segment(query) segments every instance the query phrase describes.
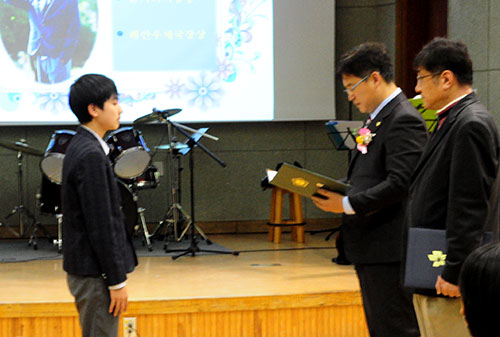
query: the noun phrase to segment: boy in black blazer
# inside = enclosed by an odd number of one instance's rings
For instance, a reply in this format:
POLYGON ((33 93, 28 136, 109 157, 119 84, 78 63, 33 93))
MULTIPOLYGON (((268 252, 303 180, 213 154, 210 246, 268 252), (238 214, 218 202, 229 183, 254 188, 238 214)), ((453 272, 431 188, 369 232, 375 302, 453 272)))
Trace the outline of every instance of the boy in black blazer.
POLYGON ((361 112, 371 115, 364 128, 358 130, 358 146, 353 155, 348 170, 348 179, 352 187, 346 196, 324 190, 318 192, 328 199, 313 198, 315 205, 326 212, 343 213, 343 238, 346 257, 354 264, 360 284, 368 327, 371 336, 419 336, 417 323, 411 301, 411 294, 403 288, 400 279, 401 249, 402 240, 404 207, 412 173, 427 139, 427 133, 424 120, 393 81, 393 66, 384 45, 377 43, 364 43, 341 57, 338 73, 342 76, 342 81, 349 99, 361 112))
POLYGON ((75 298, 82 330, 82 336, 118 336, 118 316, 127 310, 128 298, 125 274, 132 272, 137 264, 137 260, 130 235, 126 229, 120 205, 120 195, 111 164, 107 156, 109 148, 102 138, 108 130, 116 130, 119 126, 119 121, 122 110, 118 102, 117 90, 113 81, 105 76, 94 74, 88 74, 77 79, 70 89, 69 100, 70 107, 81 123, 67 148, 63 162, 62 183, 63 237, 63 267, 67 274, 67 279, 70 291, 75 298))

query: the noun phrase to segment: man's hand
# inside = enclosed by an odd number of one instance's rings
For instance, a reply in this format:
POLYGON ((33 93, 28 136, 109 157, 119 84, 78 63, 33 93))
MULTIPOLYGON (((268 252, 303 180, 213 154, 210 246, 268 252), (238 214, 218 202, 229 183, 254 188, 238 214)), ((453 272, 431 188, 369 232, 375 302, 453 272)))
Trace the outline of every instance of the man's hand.
POLYGON ((315 205, 322 210, 327 212, 338 213, 343 213, 344 211, 343 207, 342 200, 344 196, 338 193, 329 191, 324 189, 318 189, 317 193, 328 198, 324 199, 318 197, 312 196, 311 198, 315 205))
POLYGON ((461 295, 460 296, 459 286, 453 284, 446 281, 440 276, 439 275, 436 283, 435 286, 438 295, 441 294, 450 297, 460 297, 461 295))
POLYGON ((111 301, 109 309, 109 313, 116 317, 117 316, 121 314, 126 312, 128 304, 128 295, 127 288, 125 285, 125 287, 115 290, 109 290, 110 292, 111 301))

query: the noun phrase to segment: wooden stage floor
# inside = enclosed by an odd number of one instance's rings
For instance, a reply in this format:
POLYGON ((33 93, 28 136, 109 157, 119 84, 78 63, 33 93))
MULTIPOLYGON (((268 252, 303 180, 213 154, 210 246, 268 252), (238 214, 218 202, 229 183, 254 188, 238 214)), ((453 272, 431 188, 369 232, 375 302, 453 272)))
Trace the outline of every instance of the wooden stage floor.
MULTIPOLYGON (((241 251, 240 256, 226 255, 200 255, 182 257, 174 261, 169 256, 140 258, 138 267, 128 278, 130 305, 125 317, 136 317, 139 337, 155 336, 228 336, 232 337, 255 336, 367 336, 362 309, 358 282, 352 266, 339 266, 330 261, 336 253, 333 240, 324 241, 325 234, 306 235, 306 244, 300 244, 290 241, 290 234, 284 233, 281 244, 268 243, 266 234, 208 235, 212 241, 233 250, 241 251)), ((72 298, 67 287, 61 259, 0 264, 0 336, 48 337, 55 336, 79 336, 78 321, 72 298)), ((120 336, 129 336, 124 334, 120 326, 120 336)))

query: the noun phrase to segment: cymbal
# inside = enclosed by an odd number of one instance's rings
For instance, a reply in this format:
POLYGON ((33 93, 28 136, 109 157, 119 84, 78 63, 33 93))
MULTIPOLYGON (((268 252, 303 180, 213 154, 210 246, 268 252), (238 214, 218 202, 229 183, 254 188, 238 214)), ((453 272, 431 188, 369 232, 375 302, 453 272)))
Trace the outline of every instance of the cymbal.
POLYGON ((44 154, 44 152, 35 148, 31 146, 26 143, 20 141, 14 142, 0 140, 0 146, 9 149, 16 151, 19 151, 28 154, 42 157, 44 154))
MULTIPOLYGON (((186 144, 178 142, 174 143, 174 149, 177 150, 188 148, 189 146, 186 144)), ((170 150, 171 146, 170 144, 164 144, 162 145, 157 146, 154 148, 161 150, 170 150)))
POLYGON ((134 120, 133 124, 140 124, 158 121, 162 121, 162 120, 172 116, 183 110, 181 109, 170 109, 159 111, 161 110, 153 109, 153 112, 149 114, 145 115, 134 120))

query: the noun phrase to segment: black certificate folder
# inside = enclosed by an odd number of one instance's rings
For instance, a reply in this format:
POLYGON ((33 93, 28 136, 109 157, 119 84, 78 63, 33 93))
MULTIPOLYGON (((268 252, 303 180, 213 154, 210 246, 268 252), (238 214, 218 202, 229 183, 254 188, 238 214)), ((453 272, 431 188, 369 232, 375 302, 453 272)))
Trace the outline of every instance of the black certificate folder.
POLYGON ((363 123, 362 121, 350 121, 334 120, 328 122, 325 124, 327 128, 329 137, 332 142, 337 150, 350 150, 355 148, 356 144, 355 134, 356 134, 358 129, 362 127, 363 123))
POLYGON ((322 188, 345 194, 351 186, 329 177, 321 175, 317 173, 285 163, 284 162, 278 171, 267 170, 267 173, 270 184, 300 195, 307 197, 315 195, 318 189, 322 188))
POLYGON ((445 231, 421 228, 409 228, 404 286, 412 288, 434 289, 437 278, 441 273, 444 267, 446 258, 446 244, 445 231))
MULTIPOLYGON (((435 289, 435 284, 445 265, 447 255, 446 250, 446 234, 445 230, 441 230, 421 228, 410 228, 408 235, 408 242, 404 281, 404 285, 410 288, 435 289)), ((485 232, 483 236, 482 245, 492 241, 493 237, 492 232, 485 232)))

